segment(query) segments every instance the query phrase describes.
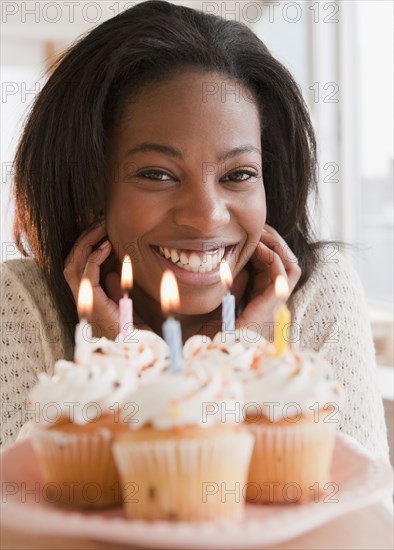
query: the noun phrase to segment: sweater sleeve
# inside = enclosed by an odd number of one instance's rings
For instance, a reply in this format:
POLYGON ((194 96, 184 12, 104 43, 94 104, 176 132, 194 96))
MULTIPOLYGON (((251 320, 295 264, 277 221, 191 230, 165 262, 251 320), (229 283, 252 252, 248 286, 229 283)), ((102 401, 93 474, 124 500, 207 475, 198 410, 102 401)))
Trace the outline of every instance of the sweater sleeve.
POLYGON ((1 445, 7 445, 15 441, 20 429, 29 418, 26 404, 29 390, 35 384, 39 372, 52 372, 54 361, 65 353, 60 336, 61 330, 43 278, 39 270, 31 260, 15 260, 0 264, 2 342, 2 348, 0 356, 1 406, 2 407, 1 424, 1 445))
POLYGON ((310 280, 295 295, 291 303, 293 318, 297 324, 300 336, 300 347, 316 349, 331 363, 336 378, 344 386, 345 398, 340 417, 339 429, 356 439, 375 455, 388 461, 389 453, 383 403, 377 383, 377 370, 374 346, 366 302, 360 279, 348 260, 338 253, 334 255, 323 253, 319 265, 310 280))

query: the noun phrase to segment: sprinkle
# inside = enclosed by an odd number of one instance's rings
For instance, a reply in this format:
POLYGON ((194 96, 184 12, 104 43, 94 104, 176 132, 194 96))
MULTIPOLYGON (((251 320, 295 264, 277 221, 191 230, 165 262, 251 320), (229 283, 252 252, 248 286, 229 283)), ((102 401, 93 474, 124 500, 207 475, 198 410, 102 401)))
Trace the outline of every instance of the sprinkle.
POLYGON ((299 375, 301 370, 300 367, 298 367, 290 374, 290 378, 294 378, 298 376, 299 375))
POLYGON ((171 418, 174 419, 180 418, 182 414, 182 411, 180 407, 172 405, 173 406, 170 406, 166 412, 166 416, 171 418))
POLYGON ((150 363, 150 364, 143 367, 141 369, 142 372, 151 368, 154 366, 155 362, 154 362, 150 363))
POLYGON ((251 367, 252 370, 258 370, 259 366, 259 357, 257 356, 256 355, 253 359, 251 367))

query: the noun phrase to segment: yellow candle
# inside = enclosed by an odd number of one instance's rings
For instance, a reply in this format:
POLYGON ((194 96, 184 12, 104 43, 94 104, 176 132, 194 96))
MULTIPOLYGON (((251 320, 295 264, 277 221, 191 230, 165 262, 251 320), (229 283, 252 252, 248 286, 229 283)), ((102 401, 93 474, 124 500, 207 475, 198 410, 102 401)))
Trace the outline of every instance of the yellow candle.
MULTIPOLYGON (((276 349, 276 355, 278 356, 282 355, 287 348, 286 330, 286 326, 291 323, 291 314, 285 303, 283 304, 277 313, 275 319, 274 342, 276 349)), ((283 298, 287 298, 289 293, 288 285, 286 279, 282 276, 277 276, 275 283, 275 291, 278 297, 283 298)))

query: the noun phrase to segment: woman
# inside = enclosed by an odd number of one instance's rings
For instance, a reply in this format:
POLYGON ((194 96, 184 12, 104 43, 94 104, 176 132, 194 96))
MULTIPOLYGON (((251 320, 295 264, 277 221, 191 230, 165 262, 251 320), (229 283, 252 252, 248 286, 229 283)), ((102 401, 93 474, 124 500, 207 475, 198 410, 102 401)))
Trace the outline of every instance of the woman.
POLYGON ((382 403, 375 381, 374 351, 364 298, 357 276, 335 246, 314 242, 306 201, 314 189, 315 141, 310 119, 299 90, 289 73, 246 26, 165 2, 147 1, 100 25, 63 55, 31 111, 16 155, 14 192, 16 205, 15 234, 20 248, 30 248, 32 258, 2 264, 2 281, 6 298, 2 314, 7 327, 3 365, 4 411, 2 433, 3 441, 12 441, 27 418, 24 401, 40 370, 51 372, 56 359, 73 357, 73 330, 78 319, 75 302, 82 274, 89 276, 94 286, 94 311, 92 317, 96 334, 114 338, 117 331, 120 262, 126 252, 132 255, 135 282, 132 296, 138 323, 160 333, 163 320, 159 302, 159 282, 164 269, 170 267, 178 278, 181 302, 180 317, 184 339, 198 332, 216 332, 223 289, 218 276, 218 263, 224 256, 231 268, 239 307, 238 326, 257 325, 268 338, 275 313, 284 300, 275 297, 273 281, 278 274, 286 276, 291 294, 289 303, 300 346, 318 350, 330 360, 336 377, 345 385, 346 399, 339 427, 378 455, 387 459, 388 451, 382 403))

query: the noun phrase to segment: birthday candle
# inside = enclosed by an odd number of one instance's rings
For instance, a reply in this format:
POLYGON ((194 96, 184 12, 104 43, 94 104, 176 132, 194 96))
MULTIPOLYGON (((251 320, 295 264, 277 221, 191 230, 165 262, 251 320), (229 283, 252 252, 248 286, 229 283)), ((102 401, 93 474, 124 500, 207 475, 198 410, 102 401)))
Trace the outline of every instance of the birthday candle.
MULTIPOLYGON (((274 342, 276 349, 276 355, 278 356, 282 355, 287 348, 288 344, 287 340, 285 336, 286 328, 291 322, 291 315, 285 303, 283 304, 278 311, 275 318, 274 342)), ((284 277, 280 275, 275 279, 275 292, 278 297, 285 299, 288 297, 289 293, 288 283, 284 277)))
POLYGON ((126 255, 123 261, 121 277, 121 287, 124 293, 123 298, 120 299, 119 304, 119 313, 120 333, 123 340, 126 340, 128 336, 132 331, 133 327, 133 305, 128 293, 132 287, 133 281, 132 265, 130 256, 126 255))
POLYGON ((75 343, 74 362, 81 365, 83 364, 87 364, 91 353, 92 328, 88 321, 88 318, 91 313, 93 305, 93 293, 91 284, 88 278, 86 277, 82 279, 79 290, 77 307, 80 318, 80 322, 76 325, 75 334, 75 343))
POLYGON ((223 332, 228 331, 234 331, 235 327, 235 298, 229 290, 232 284, 232 277, 231 270, 227 262, 223 261, 220 265, 220 275, 223 285, 227 288, 227 292, 222 301, 222 328, 223 332))
POLYGON ((167 320, 163 323, 162 328, 163 337, 170 349, 171 363, 171 370, 175 373, 181 371, 182 349, 182 339, 181 324, 173 316, 173 312, 177 310, 179 306, 179 294, 175 276, 171 270, 166 270, 163 275, 161 282, 161 306, 164 313, 168 315, 167 320))

